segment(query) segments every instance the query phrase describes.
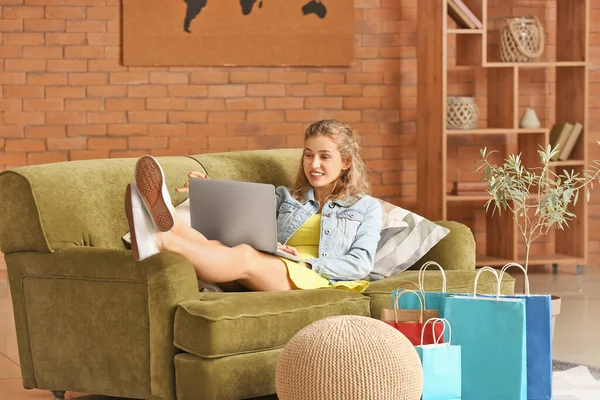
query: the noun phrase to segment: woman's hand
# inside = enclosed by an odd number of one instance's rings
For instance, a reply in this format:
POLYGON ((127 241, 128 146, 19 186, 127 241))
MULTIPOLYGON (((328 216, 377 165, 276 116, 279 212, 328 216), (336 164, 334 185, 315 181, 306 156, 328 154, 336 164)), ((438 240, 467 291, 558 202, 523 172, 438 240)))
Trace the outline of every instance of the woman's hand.
POLYGON ((288 253, 295 256, 299 256, 299 254, 296 248, 292 246, 290 246, 284 245, 278 242, 277 247, 278 245, 278 249, 288 253))
MULTIPOLYGON (((197 171, 191 171, 188 175, 189 178, 201 178, 210 179, 208 175, 204 173, 197 171)), ((185 183, 183 188, 176 188, 177 193, 178 192, 189 192, 189 180, 185 183)))

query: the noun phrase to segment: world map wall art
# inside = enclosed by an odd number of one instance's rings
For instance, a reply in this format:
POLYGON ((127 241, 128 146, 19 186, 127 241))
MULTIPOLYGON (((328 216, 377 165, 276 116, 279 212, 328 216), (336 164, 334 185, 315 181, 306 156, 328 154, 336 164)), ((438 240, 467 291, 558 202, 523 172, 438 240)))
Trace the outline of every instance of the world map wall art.
POLYGON ((354 58, 354 0, 133 0, 124 0, 123 17, 123 63, 128 66, 345 66, 352 65, 354 58))

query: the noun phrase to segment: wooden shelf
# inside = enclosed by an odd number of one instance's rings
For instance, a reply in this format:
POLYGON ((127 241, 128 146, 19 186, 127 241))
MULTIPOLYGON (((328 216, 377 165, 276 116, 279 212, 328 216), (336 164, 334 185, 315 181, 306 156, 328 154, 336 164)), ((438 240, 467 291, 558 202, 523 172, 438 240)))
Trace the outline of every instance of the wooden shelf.
POLYGON ((554 167, 559 167, 578 166, 584 166, 586 161, 582 160, 566 160, 564 161, 559 161, 551 162, 550 161, 549 166, 554 167))
POLYGON ((512 134, 516 133, 516 130, 511 128, 479 128, 477 129, 447 129, 446 132, 447 135, 495 135, 512 134))
POLYGON ((482 35, 484 31, 481 29, 448 29, 447 32, 449 34, 469 34, 478 35, 476 34, 482 35))
MULTIPOLYGON (((564 254, 557 253, 553 254, 537 255, 530 256, 529 265, 540 265, 557 263, 558 264, 570 264, 575 265, 584 263, 584 259, 581 257, 577 257, 564 254)), ((476 260, 476 267, 488 266, 495 267, 501 267, 511 262, 515 262, 515 260, 488 256, 478 256, 476 260)), ((516 262, 523 265, 525 264, 525 258, 520 258, 516 260, 516 262)))
POLYGON ((452 195, 448 194, 446 198, 448 202, 477 202, 481 201, 483 203, 490 199, 491 195, 487 194, 487 195, 482 194, 480 195, 452 195))
POLYGON ((559 67, 584 67, 588 64, 584 61, 550 61, 546 62, 533 62, 529 63, 523 62, 524 63, 504 62, 489 62, 483 63, 482 67, 489 68, 512 68, 516 67, 521 68, 536 68, 559 67))

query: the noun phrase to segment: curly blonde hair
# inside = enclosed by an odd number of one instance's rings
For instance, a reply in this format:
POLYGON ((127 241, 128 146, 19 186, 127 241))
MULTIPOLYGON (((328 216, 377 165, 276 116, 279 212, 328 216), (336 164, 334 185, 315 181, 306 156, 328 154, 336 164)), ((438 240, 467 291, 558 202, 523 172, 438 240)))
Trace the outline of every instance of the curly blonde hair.
MULTIPOLYGON (((337 144, 337 148, 341 155, 343 162, 350 162, 350 167, 342 173, 335 183, 332 192, 326 200, 346 198, 357 198, 362 194, 370 194, 371 190, 368 178, 368 170, 360 154, 360 136, 358 132, 346 124, 336 120, 328 119, 316 122, 310 125, 307 129, 304 136, 304 140, 315 137, 325 136, 331 139, 337 144)), ((297 174, 296 180, 291 192, 292 196, 298 200, 302 200, 305 194, 311 186, 305 174, 303 166, 304 152, 303 152, 299 167, 297 174)))

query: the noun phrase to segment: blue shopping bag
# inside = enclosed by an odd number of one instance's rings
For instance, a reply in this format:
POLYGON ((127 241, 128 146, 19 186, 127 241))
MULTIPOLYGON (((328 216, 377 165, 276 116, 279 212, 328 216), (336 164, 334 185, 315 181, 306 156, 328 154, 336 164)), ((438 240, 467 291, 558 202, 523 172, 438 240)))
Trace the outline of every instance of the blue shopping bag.
POLYGON ((551 322, 551 295, 531 295, 529 288, 529 280, 526 270, 520 264, 514 263, 509 263, 504 266, 501 271, 499 277, 500 283, 505 272, 509 267, 514 266, 521 268, 525 274, 525 294, 513 296, 501 296, 524 299, 526 312, 526 334, 527 356, 527 400, 548 400, 552 398, 552 355, 551 322))
POLYGON ((421 345, 415 347, 422 363, 424 383, 421 400, 461 400, 461 346, 452 344, 452 333, 450 324, 447 320, 439 318, 432 318, 427 321, 423 327, 423 335, 428 323, 432 322, 432 334, 434 335, 435 343, 430 345, 423 345, 423 340, 421 340, 421 345), (439 322, 448 327, 448 342, 443 344, 444 331, 436 337, 435 324, 439 322))
POLYGON ((485 271, 491 271, 496 276, 499 286, 499 277, 496 271, 486 266, 479 270, 475 278, 473 296, 448 296, 445 301, 445 317, 451 324, 453 331, 453 343, 462 347, 462 400, 527 400, 527 357, 525 300, 515 298, 485 297, 476 295, 477 284, 480 274, 485 271))
MULTIPOLYGON (((419 289, 423 294, 425 309, 430 310, 434 309, 439 311, 439 317, 443 319, 444 306, 444 302, 447 295, 446 292, 446 276, 442 267, 437 263, 433 261, 430 261, 423 264, 419 271, 418 282, 419 289), (442 291, 440 292, 424 291, 424 277, 426 269, 431 265, 437 266, 440 269, 442 277, 442 291)), ((398 303, 395 307, 406 309, 419 309, 420 305, 417 298, 413 296, 406 296, 399 298, 397 296, 397 292, 403 289, 398 289, 393 291, 392 299, 398 298, 398 303)))

